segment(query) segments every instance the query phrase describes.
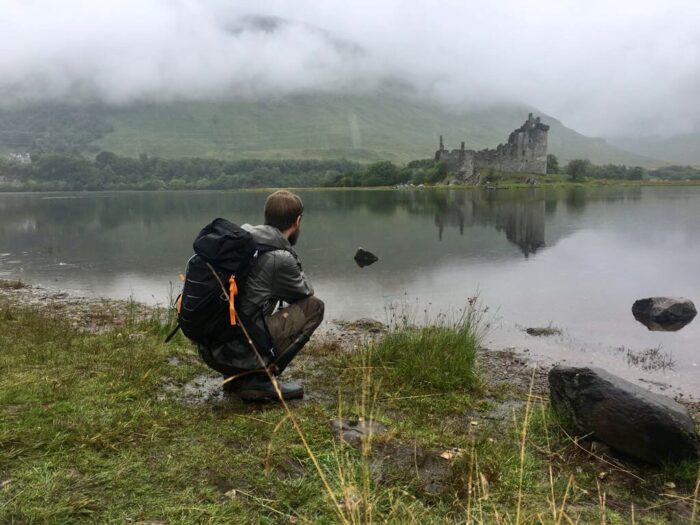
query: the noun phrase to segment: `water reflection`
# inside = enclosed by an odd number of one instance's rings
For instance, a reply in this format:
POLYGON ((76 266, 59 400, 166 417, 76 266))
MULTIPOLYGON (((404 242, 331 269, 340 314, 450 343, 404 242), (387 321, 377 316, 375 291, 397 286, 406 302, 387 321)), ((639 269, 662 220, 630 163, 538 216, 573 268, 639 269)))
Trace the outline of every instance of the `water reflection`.
POLYGON ((442 240, 444 227, 454 226, 459 228, 460 235, 464 234, 465 226, 480 225, 492 225, 499 231, 503 231, 509 241, 519 247, 525 257, 535 253, 538 249, 545 246, 545 201, 542 193, 531 192, 515 194, 510 192, 489 192, 458 193, 446 196, 440 210, 435 216, 435 223, 438 228, 438 236, 442 240))
MULTIPOLYGON (((418 260, 431 252, 433 257, 441 258, 423 232, 428 216, 437 230, 437 240, 443 241, 447 230, 453 228, 470 241, 447 240, 449 251, 469 251, 477 238, 486 243, 490 252, 503 252, 503 247, 495 245, 495 238, 483 238, 478 229, 485 227, 502 235, 527 258, 560 238, 562 231, 546 232, 547 220, 556 222, 558 203, 564 203, 567 215, 574 216, 584 213, 589 201, 603 199, 606 203, 641 198, 641 188, 607 191, 599 195, 584 186, 559 190, 473 191, 456 190, 436 191, 349 191, 302 192, 309 212, 305 217, 304 239, 311 235, 323 242, 326 263, 337 263, 342 250, 348 249, 334 232, 343 232, 347 239, 357 238, 356 245, 385 251, 402 252, 411 246, 418 260)), ((135 192, 118 194, 30 195, 0 195, 0 239, 5 251, 31 253, 57 262, 72 258, 98 268, 106 257, 113 258, 117 266, 128 256, 138 258, 148 265, 150 261, 168 261, 189 251, 192 238, 199 228, 217 216, 226 217, 236 222, 260 222, 265 194, 260 192, 226 193, 151 193, 135 192)), ((393 263, 408 267, 411 262, 400 256, 393 263)))
POLYGON ((649 330, 651 331, 664 332, 676 332, 680 330, 692 322, 692 319, 688 320, 671 323, 659 323, 651 320, 647 318, 636 315, 634 315, 635 319, 649 330))

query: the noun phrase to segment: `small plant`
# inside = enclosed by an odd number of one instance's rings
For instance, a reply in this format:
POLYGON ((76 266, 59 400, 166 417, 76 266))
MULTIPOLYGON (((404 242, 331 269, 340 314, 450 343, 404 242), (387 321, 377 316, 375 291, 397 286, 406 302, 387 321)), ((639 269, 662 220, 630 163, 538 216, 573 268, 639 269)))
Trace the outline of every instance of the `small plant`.
POLYGON ((388 380, 402 388, 427 390, 478 389, 479 383, 475 363, 476 354, 486 328, 482 319, 486 310, 479 309, 477 298, 472 298, 459 319, 451 323, 446 315, 441 315, 431 324, 424 326, 411 325, 410 321, 411 315, 404 309, 397 317, 399 322, 393 325, 393 329, 378 342, 372 353, 372 364, 384 372, 388 380))
POLYGON ((20 280, 10 280, 0 279, 0 289, 9 289, 14 290, 23 289, 29 286, 20 280))
POLYGON ((638 351, 634 351, 623 346, 618 348, 618 351, 624 352, 628 365, 637 367, 645 371, 674 370, 675 364, 672 354, 662 352, 662 348, 659 344, 659 346, 638 351))
POLYGON ((544 327, 530 327, 523 330, 529 335, 537 337, 547 337, 562 334, 562 329, 553 326, 551 322, 548 326, 544 327))

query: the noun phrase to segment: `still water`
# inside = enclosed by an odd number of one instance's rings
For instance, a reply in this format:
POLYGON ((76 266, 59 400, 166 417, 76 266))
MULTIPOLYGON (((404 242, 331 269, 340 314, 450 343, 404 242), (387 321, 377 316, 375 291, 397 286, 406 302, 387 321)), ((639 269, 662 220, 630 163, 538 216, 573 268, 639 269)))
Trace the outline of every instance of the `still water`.
MULTIPOLYGON (((635 299, 655 295, 686 296, 700 304, 700 187, 671 187, 663 188, 579 188, 482 191, 478 190, 304 191, 305 211, 298 251, 318 296, 326 301, 328 318, 354 319, 364 317, 387 320, 387 312, 398 305, 411 311, 417 320, 446 311, 454 316, 477 292, 492 325, 484 343, 491 348, 513 347, 545 362, 596 364, 657 390, 660 382, 671 387, 666 393, 682 392, 700 397, 700 323, 698 319, 677 333, 651 332, 633 319, 630 308, 635 299), (631 362, 648 348, 675 364, 672 369, 651 371, 631 362), (561 335, 539 339, 525 334, 523 328, 551 324, 563 331, 561 335), (374 252, 381 261, 361 270, 352 259, 359 246, 374 252)), ((126 192, 122 193, 0 194, 0 277, 19 278, 42 286, 84 294, 163 303, 190 253, 192 239, 202 226, 219 215, 240 223, 260 223, 265 192, 126 192)))

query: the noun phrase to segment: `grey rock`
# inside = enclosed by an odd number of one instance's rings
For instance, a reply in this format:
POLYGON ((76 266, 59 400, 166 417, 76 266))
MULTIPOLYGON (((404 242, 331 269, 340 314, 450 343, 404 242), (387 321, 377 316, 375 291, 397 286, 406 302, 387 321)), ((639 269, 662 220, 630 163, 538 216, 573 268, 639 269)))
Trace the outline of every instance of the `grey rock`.
POLYGON ((614 449, 636 459, 655 464, 686 459, 700 458, 700 441, 693 422, 684 406, 667 397, 653 393, 601 369, 568 367, 559 365, 549 371, 550 395, 553 409, 566 423, 570 424, 577 435, 589 437, 607 444, 614 449))
POLYGON ((354 259, 358 266, 363 267, 373 264, 379 260, 377 256, 370 252, 365 250, 359 247, 354 257, 354 259))
POLYGON ((632 312, 636 320, 647 326, 649 330, 658 331, 673 331, 678 330, 692 321, 697 314, 697 310, 693 302, 685 298, 661 297, 651 297, 635 301, 632 307, 632 312))
POLYGON ((358 420, 338 419, 330 421, 331 428, 335 431, 336 437, 340 440, 352 446, 360 446, 366 440, 387 432, 387 427, 381 423, 373 420, 358 420))

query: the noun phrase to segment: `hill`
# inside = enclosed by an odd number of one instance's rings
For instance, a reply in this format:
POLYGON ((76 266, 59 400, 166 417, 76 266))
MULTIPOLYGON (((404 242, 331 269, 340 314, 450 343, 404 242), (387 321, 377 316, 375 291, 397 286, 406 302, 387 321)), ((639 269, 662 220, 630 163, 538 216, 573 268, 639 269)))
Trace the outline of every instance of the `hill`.
POLYGON ((351 96, 316 94, 272 100, 226 102, 183 102, 167 104, 141 104, 118 109, 102 107, 61 107, 53 112, 44 106, 39 110, 29 108, 12 114, 10 119, 0 114, 0 139, 5 151, 31 147, 38 140, 43 143, 58 141, 62 148, 73 147, 85 151, 106 150, 133 157, 144 153, 168 158, 195 157, 230 159, 329 159, 344 158, 365 162, 380 160, 405 162, 413 159, 431 157, 437 147, 439 135, 444 135, 446 147, 457 147, 462 139, 470 150, 491 147, 506 141, 509 133, 523 122, 529 111, 533 111, 551 126, 549 138, 550 150, 564 161, 578 157, 585 157, 596 163, 623 163, 652 167, 662 164, 652 159, 616 148, 602 140, 584 136, 566 127, 558 120, 526 106, 502 106, 476 111, 445 108, 413 98, 393 95, 351 96), (86 130, 91 131, 93 140, 86 146, 86 130), (24 124, 26 128, 20 135, 15 131, 24 124), (14 132, 14 142, 7 138, 14 132), (81 141, 71 147, 76 137, 81 141), (11 123, 13 129, 4 129, 11 123))
POLYGON ((700 131, 696 132, 669 138, 653 138, 639 139, 627 138, 617 139, 612 142, 618 146, 632 152, 642 153, 667 162, 675 164, 689 165, 700 167, 700 131))

